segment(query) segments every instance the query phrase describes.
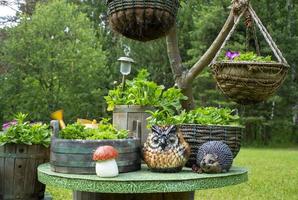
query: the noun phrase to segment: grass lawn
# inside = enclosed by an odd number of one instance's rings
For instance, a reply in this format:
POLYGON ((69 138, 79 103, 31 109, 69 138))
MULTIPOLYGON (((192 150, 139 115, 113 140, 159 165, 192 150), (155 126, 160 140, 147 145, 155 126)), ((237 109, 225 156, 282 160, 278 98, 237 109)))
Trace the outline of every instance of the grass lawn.
MULTIPOLYGON (((213 200, 229 200, 233 199, 238 200, 244 200, 248 199, 254 200, 258 199, 263 200, 283 199, 288 200, 298 200, 298 150, 262 149, 246 149, 242 148, 233 165, 245 167, 249 169, 249 181, 243 184, 217 189, 197 191, 195 200, 204 199, 213 200)), ((47 189, 52 195, 55 200, 68 200, 72 199, 70 190, 59 189, 52 187, 47 187, 47 189)))

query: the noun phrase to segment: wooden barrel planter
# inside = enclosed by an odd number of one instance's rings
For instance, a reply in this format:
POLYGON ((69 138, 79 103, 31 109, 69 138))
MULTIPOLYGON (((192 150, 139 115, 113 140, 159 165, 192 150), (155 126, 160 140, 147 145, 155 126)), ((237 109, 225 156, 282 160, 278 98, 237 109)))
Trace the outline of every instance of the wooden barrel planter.
POLYGON ((113 30, 129 38, 136 40, 143 41, 147 41, 159 38, 166 35, 176 21, 176 17, 180 1, 176 0, 115 0, 107 0, 109 23, 113 30))
POLYGON ((222 62, 217 62, 212 65, 213 75, 217 82, 217 85, 223 93, 234 101, 242 105, 258 103, 266 100, 275 93, 282 84, 288 72, 289 66, 283 63, 275 63, 253 62, 237 62, 226 61, 222 62))
POLYGON ((133 139, 103 140, 75 140, 63 139, 59 138, 59 126, 58 121, 52 121, 51 124, 53 128, 54 135, 52 136, 51 147, 50 162, 52 171, 61 173, 82 174, 95 174, 95 163, 92 159, 93 152, 100 146, 108 145, 112 146, 118 150, 119 154, 118 158, 116 160, 120 173, 136 171, 141 168, 140 139, 133 139))
POLYGON ((180 131, 182 132, 184 138, 189 144, 191 148, 191 154, 189 159, 185 166, 189 167, 193 167, 191 166, 196 163, 196 157, 199 147, 204 143, 210 141, 222 141, 228 145, 233 153, 234 159, 240 151, 242 135, 243 127, 237 126, 218 126, 206 125, 188 124, 184 124, 179 126, 180 131))
POLYGON ((152 110, 152 107, 133 105, 117 105, 114 110, 113 113, 113 126, 117 128, 118 129, 124 129, 129 130, 131 134, 130 136, 137 138, 140 138, 141 144, 142 145, 146 142, 150 129, 147 128, 147 121, 146 119, 151 115, 145 111, 150 110, 152 110))
POLYGON ((41 164, 49 161, 49 149, 41 145, 34 145, 12 144, 6 144, 0 147, 0 200, 39 200, 44 198, 45 185, 41 183, 37 180, 37 167, 41 164))

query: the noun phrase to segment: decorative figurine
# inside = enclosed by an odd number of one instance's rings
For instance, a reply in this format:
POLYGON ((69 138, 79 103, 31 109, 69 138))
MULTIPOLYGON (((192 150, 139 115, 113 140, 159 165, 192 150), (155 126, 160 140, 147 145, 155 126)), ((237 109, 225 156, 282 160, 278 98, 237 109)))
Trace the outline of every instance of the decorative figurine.
POLYGON ((117 164, 115 160, 116 157, 118 157, 118 153, 116 149, 114 147, 110 146, 101 146, 97 148, 93 155, 93 160, 96 161, 96 174, 101 177, 114 177, 118 175, 119 173, 117 164))
POLYGON ((152 131, 149 135, 146 142, 144 144, 143 151, 143 155, 145 163, 147 164, 151 171, 156 172, 163 172, 172 173, 181 171, 188 159, 190 154, 190 148, 188 144, 184 139, 182 135, 179 130, 177 132, 176 126, 170 126, 161 127, 157 126, 152 126, 152 131))
POLYGON ((201 145, 198 150, 197 157, 197 165, 193 165, 193 171, 200 173, 219 173, 228 172, 232 165, 233 161, 233 155, 228 145, 221 141, 210 141, 201 145))

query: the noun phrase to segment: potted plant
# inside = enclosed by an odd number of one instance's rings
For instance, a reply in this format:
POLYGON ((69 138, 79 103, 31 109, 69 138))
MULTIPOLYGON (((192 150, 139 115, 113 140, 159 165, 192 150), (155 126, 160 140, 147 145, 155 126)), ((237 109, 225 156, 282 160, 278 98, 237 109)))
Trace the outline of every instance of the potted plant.
POLYGON ((127 1, 119 0, 107 0, 109 23, 113 30, 114 30, 129 38, 141 41, 147 41, 159 38, 166 35, 173 25, 174 25, 179 5, 179 0, 125 0, 127 1))
POLYGON ((140 139, 131 137, 128 136, 128 130, 118 130, 111 125, 108 119, 103 119, 96 127, 88 128, 80 123, 68 124, 65 129, 59 130, 59 121, 52 121, 51 124, 53 128, 53 134, 51 146, 51 155, 50 159, 51 169, 56 172, 78 174, 95 174, 95 163, 92 159, 93 152, 100 146, 105 146, 107 145, 112 146, 120 153, 116 161, 119 168, 119 172, 127 172, 139 170, 141 166, 140 143, 140 139))
POLYGON ((3 127, 4 132, 0 136, 0 177, 1 175, 0 184, 0 199, 42 199, 44 195, 45 185, 41 184, 37 179, 37 169, 38 165, 49 161, 49 149, 51 132, 48 125, 41 123, 31 123, 26 121, 27 115, 19 112, 16 116, 14 121, 4 124, 3 127))
POLYGON ((148 118, 148 122, 149 126, 157 125, 160 126, 177 125, 184 138, 189 144, 191 148, 191 154, 186 166, 191 167, 196 161, 196 156, 199 146, 208 141, 215 140, 224 141, 231 149, 235 158, 240 149, 241 143, 242 126, 240 126, 239 117, 238 115, 233 115, 231 109, 225 108, 205 107, 207 108, 198 108, 189 112, 183 111, 178 115, 171 115, 173 114, 164 110, 158 110, 151 113, 151 117, 148 118))
POLYGON ((131 133, 136 133, 138 134, 133 136, 141 138, 141 145, 146 141, 149 131, 147 128, 147 123, 146 119, 151 115, 147 111, 151 110, 160 109, 167 110, 174 114, 176 110, 181 109, 181 101, 187 99, 181 92, 181 90, 174 87, 170 88, 166 90, 163 85, 159 85, 152 81, 147 80, 150 74, 144 69, 139 71, 138 75, 134 79, 126 81, 126 86, 124 92, 122 85, 117 85, 114 89, 109 91, 109 94, 105 98, 108 106, 107 111, 113 111, 113 124, 116 128, 121 129, 125 129, 130 130, 131 133))
POLYGON ((265 57, 259 56, 252 52, 243 53, 227 51, 226 58, 220 61, 213 63, 212 67, 213 75, 216 81, 217 81, 217 85, 222 92, 234 101, 240 104, 249 104, 258 103, 266 100, 275 93, 277 89, 281 86, 285 78, 289 68, 288 64, 284 62, 276 62, 271 60, 271 56, 267 56, 265 57))

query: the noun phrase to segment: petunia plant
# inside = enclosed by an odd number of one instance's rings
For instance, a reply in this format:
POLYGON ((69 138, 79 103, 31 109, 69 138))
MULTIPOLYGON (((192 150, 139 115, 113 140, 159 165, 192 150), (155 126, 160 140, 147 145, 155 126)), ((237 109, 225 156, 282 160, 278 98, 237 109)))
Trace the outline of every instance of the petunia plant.
POLYGON ((31 123, 27 121, 26 120, 28 114, 19 113, 15 115, 15 120, 12 121, 4 124, 3 125, 2 127, 4 131, 0 136, 0 145, 11 144, 22 144, 31 145, 35 144, 42 145, 46 147, 49 147, 50 143, 51 132, 48 125, 39 122, 37 123, 31 123))
POLYGON ((234 62, 241 61, 258 62, 276 62, 272 60, 271 56, 265 56, 267 57, 259 56, 253 52, 239 53, 241 52, 228 50, 225 55, 224 61, 228 60, 231 61, 236 61, 234 62))

